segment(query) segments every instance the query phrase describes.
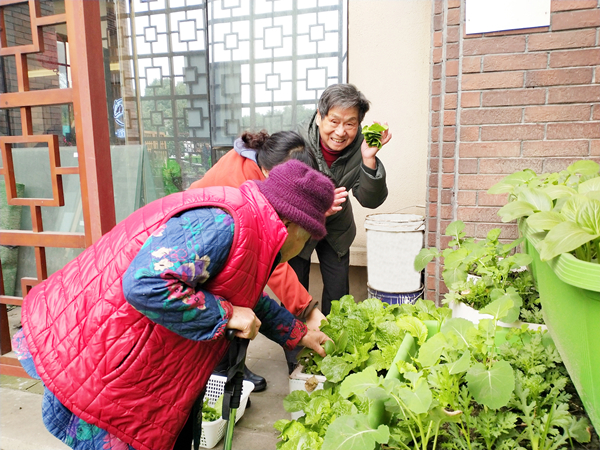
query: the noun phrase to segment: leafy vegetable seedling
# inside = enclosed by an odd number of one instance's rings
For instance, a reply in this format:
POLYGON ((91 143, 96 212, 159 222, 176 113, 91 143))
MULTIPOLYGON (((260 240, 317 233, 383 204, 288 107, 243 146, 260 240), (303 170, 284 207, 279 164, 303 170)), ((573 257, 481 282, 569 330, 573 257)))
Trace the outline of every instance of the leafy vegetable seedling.
POLYGON ((364 136, 365 140, 370 147, 376 147, 381 149, 382 145, 381 140, 382 132, 388 129, 388 126, 377 123, 373 123, 372 125, 363 127, 362 132, 364 136))

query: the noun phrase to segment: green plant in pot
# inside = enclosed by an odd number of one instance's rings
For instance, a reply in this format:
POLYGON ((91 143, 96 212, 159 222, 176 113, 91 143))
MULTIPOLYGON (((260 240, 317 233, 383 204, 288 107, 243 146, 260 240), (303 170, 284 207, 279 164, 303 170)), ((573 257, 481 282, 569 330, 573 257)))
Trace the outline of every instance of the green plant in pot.
POLYGON ((442 277, 450 292, 445 295, 443 302, 452 304, 463 303, 477 310, 481 309, 492 302, 501 298, 510 298, 513 302, 513 313, 510 318, 536 324, 543 323, 538 294, 531 272, 523 268, 530 264, 532 259, 529 255, 514 251, 522 243, 523 237, 508 243, 499 242, 500 229, 491 229, 485 239, 479 240, 465 235, 464 230, 465 224, 461 221, 455 221, 448 225, 444 235, 453 237, 445 249, 441 251, 435 248, 423 248, 415 259, 414 265, 415 271, 422 271, 433 258, 443 257, 444 267, 442 277))
POLYGON ((511 174, 489 189, 488 193, 493 194, 509 193, 508 203, 497 212, 505 223, 515 220, 524 221, 531 231, 544 233, 539 248, 541 261, 547 261, 563 253, 571 253, 577 258, 583 261, 600 263, 600 164, 589 160, 575 162, 562 172, 538 175, 530 169, 511 174))
POLYGON ((597 348, 600 341, 600 220, 600 164, 589 160, 581 160, 558 172, 539 175, 528 169, 510 175, 488 190, 493 194, 508 193, 508 203, 498 212, 504 222, 517 219, 521 235, 526 238, 525 250, 533 259, 532 266, 543 307, 544 319, 566 367, 594 425, 600 429, 600 355, 597 348))

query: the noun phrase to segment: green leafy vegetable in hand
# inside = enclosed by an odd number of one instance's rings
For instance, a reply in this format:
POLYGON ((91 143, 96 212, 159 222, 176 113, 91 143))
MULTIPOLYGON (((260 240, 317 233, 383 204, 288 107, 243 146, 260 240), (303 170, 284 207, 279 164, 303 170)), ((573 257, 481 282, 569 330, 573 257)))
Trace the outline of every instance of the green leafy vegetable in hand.
POLYGON ((377 123, 373 123, 372 125, 363 127, 362 132, 364 136, 365 140, 370 147, 376 147, 381 149, 382 145, 381 140, 382 132, 388 129, 388 126, 377 123))

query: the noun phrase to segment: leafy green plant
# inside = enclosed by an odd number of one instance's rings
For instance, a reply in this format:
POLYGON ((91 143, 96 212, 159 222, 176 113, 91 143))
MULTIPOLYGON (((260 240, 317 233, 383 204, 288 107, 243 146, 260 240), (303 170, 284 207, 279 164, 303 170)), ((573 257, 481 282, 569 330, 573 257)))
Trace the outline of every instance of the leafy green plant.
POLYGON ((362 132, 364 136, 365 140, 370 147, 376 147, 381 149, 382 145, 381 140, 382 132, 388 129, 388 126, 377 123, 373 123, 372 125, 363 127, 362 132))
MULTIPOLYGON (((304 410, 306 415, 294 421, 281 420, 276 423, 281 439, 277 446, 279 450, 303 449, 340 450, 371 450, 375 449, 434 450, 439 449, 472 450, 557 450, 574 441, 589 442, 591 430, 587 418, 577 418, 569 412, 570 395, 565 391, 569 379, 552 342, 544 333, 527 330, 497 328, 497 320, 504 320, 514 306, 510 298, 500 298, 482 310, 494 318, 480 321, 477 326, 464 319, 442 319, 440 331, 421 344, 415 357, 397 361, 400 377, 381 376, 372 366, 348 376, 341 382, 311 394, 297 390, 287 397, 284 405, 288 411, 304 410)), ((419 325, 408 332, 416 342, 420 338, 419 325)), ((415 323, 421 319, 411 316, 415 323)))
POLYGON ((491 229, 484 240, 477 240, 471 237, 467 237, 463 230, 465 226, 462 221, 455 221, 448 225, 444 235, 453 237, 447 248, 441 251, 435 248, 423 248, 415 258, 414 267, 416 271, 422 271, 433 258, 443 257, 444 267, 442 277, 449 291, 444 298, 444 303, 461 302, 479 310, 495 300, 505 297, 510 297, 514 305, 513 313, 508 316, 509 321, 521 320, 531 323, 543 323, 540 307, 539 296, 531 272, 522 268, 531 263, 531 256, 513 251, 522 243, 523 238, 504 244, 499 241, 500 229, 491 229))
POLYGON ((352 296, 348 295, 333 303, 326 322, 319 328, 334 341, 325 343, 327 356, 323 358, 307 347, 299 354, 298 359, 305 373, 325 375, 328 382, 337 383, 351 373, 358 372, 369 366, 378 371, 383 371, 390 367, 407 330, 418 333, 423 342, 427 335, 427 329, 421 322, 413 320, 413 316, 425 320, 451 316, 448 308, 437 309, 431 300, 419 302, 417 306, 408 304, 398 305, 389 305, 373 298, 356 303, 352 296))
POLYGON ((206 398, 203 403, 202 410, 202 422, 212 422, 218 420, 221 416, 222 404, 223 398, 222 394, 212 408, 209 404, 209 398, 206 398))
POLYGON ((508 203, 500 209, 499 214, 504 222, 515 220, 524 220, 531 229, 545 234, 539 249, 541 261, 547 261, 563 253, 571 253, 577 258, 584 261, 600 263, 600 164, 589 160, 582 160, 574 163, 561 172, 538 175, 533 171, 528 169, 509 175, 488 190, 489 194, 499 194, 508 193, 508 203))

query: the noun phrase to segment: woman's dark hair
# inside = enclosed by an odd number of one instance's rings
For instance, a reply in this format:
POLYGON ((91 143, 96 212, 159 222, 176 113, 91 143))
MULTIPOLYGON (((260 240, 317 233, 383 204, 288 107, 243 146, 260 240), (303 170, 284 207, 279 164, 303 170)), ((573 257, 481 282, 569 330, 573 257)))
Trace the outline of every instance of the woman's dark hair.
POLYGON ((255 133, 245 131, 241 137, 246 147, 256 150, 257 154, 257 162, 260 168, 270 171, 273 167, 290 159, 296 159, 308 165, 318 171, 318 165, 316 159, 306 145, 304 140, 298 133, 291 131, 282 131, 274 133, 270 136, 265 130, 255 133))
POLYGON ((360 92, 353 84, 336 84, 328 87, 323 91, 318 103, 318 110, 322 119, 328 115, 330 109, 334 107, 338 107, 343 109, 358 108, 358 114, 359 124, 363 120, 370 107, 369 102, 362 92, 360 92))

